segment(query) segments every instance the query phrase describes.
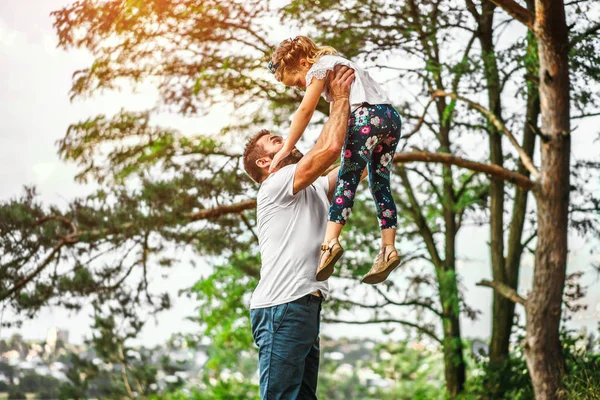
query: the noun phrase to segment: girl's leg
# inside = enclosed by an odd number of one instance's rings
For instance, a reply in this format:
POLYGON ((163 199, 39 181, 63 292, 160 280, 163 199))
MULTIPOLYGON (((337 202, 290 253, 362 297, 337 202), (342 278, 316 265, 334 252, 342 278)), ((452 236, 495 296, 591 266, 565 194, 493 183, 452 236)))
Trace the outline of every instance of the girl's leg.
POLYGON ((329 242, 334 238, 338 238, 350 214, 353 207, 357 187, 360 181, 361 176, 371 156, 372 148, 367 148, 367 144, 377 140, 377 137, 371 133, 371 128, 368 123, 364 123, 369 119, 362 116, 368 113, 368 109, 363 107, 357 110, 352 114, 348 131, 342 152, 341 162, 335 189, 330 208, 325 237, 325 242, 329 242))
POLYGON ((381 230, 382 248, 390 245, 394 246, 395 241, 397 218, 397 209, 392 194, 390 183, 390 174, 393 163, 393 159, 400 136, 401 126, 401 121, 398 113, 392 106, 377 106, 376 113, 381 121, 381 132, 380 136, 381 140, 374 150, 371 161, 368 166, 370 189, 376 205, 381 230))
POLYGON ((380 142, 373 152, 372 160, 368 165, 370 187, 376 206, 380 223, 382 243, 381 249, 371 270, 363 277, 362 282, 370 284, 376 284, 385 281, 389 275, 400 263, 400 259, 395 247, 395 240, 397 219, 396 206, 394 202, 390 185, 390 174, 394 155, 400 136, 400 130, 401 124, 399 115, 393 107, 380 105, 375 107, 375 112, 380 120, 380 142))
POLYGON ((333 272, 335 264, 344 252, 339 243, 338 238, 353 208, 356 192, 362 173, 370 159, 374 145, 379 140, 371 128, 369 116, 370 110, 366 107, 361 107, 352 114, 349 123, 349 127, 342 153, 342 159, 335 189, 329 213, 329 220, 326 231, 326 236, 321 247, 321 255, 315 278, 319 281, 327 280, 333 272))
POLYGON ((326 226, 326 230, 324 242, 325 242, 329 243, 333 238, 337 238, 339 237, 344 226, 343 224, 331 221, 328 221, 326 226))

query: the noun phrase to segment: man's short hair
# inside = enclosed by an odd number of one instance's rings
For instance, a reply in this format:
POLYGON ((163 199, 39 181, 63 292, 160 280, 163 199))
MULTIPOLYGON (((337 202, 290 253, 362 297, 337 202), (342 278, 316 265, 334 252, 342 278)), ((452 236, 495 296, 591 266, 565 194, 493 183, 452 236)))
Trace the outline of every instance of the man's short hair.
POLYGON ((263 146, 257 143, 262 137, 271 134, 269 130, 263 129, 248 140, 245 147, 243 155, 243 161, 244 169, 249 176, 256 182, 259 183, 262 179, 264 172, 256 163, 257 160, 268 155, 263 146))

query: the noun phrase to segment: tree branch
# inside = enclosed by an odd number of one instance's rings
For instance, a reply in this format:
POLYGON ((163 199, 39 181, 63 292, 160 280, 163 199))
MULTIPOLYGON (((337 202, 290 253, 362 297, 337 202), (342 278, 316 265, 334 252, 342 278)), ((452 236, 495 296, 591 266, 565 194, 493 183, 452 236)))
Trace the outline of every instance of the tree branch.
POLYGON ((62 222, 67 225, 71 227, 72 231, 71 235, 77 234, 78 233, 78 229, 75 223, 71 220, 63 216, 53 214, 48 216, 43 217, 36 221, 35 226, 38 226, 48 221, 53 220, 62 222))
POLYGON ((460 188, 456 194, 456 199, 459 200, 466 191, 468 188, 469 183, 473 180, 476 175, 476 173, 471 173, 467 178, 462 184, 460 188))
POLYGON ((25 286, 43 270, 44 270, 46 266, 52 262, 55 256, 68 241, 61 239, 42 263, 32 272, 24 278, 24 279, 17 283, 10 289, 5 292, 0 294, 0 302, 8 298, 25 286))
POLYGON ((394 158, 394 163, 423 162, 435 162, 447 165, 453 165, 489 175, 512 183, 526 190, 532 190, 534 187, 534 182, 524 175, 517 172, 511 171, 496 165, 476 162, 468 160, 446 153, 433 153, 421 151, 412 151, 414 152, 400 153, 396 154, 394 158))
POLYGON ((438 342, 438 343, 442 344, 442 341, 434 332, 427 328, 416 324, 409 321, 393 319, 377 319, 362 321, 353 321, 337 319, 329 318, 325 317, 322 322, 331 323, 356 324, 360 325, 377 324, 391 323, 395 323, 408 326, 414 328, 423 333, 427 335, 438 342))
MULTIPOLYGON (((412 172, 420 176, 425 182, 429 183, 430 186, 440 202, 440 203, 443 202, 443 197, 439 191, 437 186, 433 180, 428 176, 424 173, 420 171, 416 168, 407 168, 407 170, 412 172)), ((432 173, 430 176, 434 176, 432 173)), ((429 164, 425 164, 426 166, 429 164)))
MULTIPOLYGON (((0 301, 10 297, 25 286, 49 265, 63 246, 75 244, 84 236, 95 236, 118 232, 134 226, 133 222, 126 223, 112 229, 106 229, 87 231, 80 231, 74 222, 66 217, 53 215, 43 217, 36 221, 35 226, 40 225, 48 221, 55 220, 71 226, 72 231, 69 235, 62 237, 42 263, 23 279, 15 284, 12 288, 0 294, 0 301)), ((242 215, 242 219, 246 218, 240 213, 244 210, 252 209, 256 207, 256 199, 251 199, 236 204, 201 210, 195 213, 190 213, 186 215, 191 221, 214 218, 227 214, 236 213, 242 215)), ((143 256, 143 264, 145 264, 145 253, 143 256)))
POLYGON ((248 229, 249 229, 258 244, 259 240, 257 235, 255 232, 246 216, 245 216, 243 212, 241 212, 239 213, 240 217, 248 229))
POLYGON ((429 106, 433 103, 434 99, 432 98, 426 105, 422 114, 419 118, 416 125, 413 130, 405 135, 402 135, 402 139, 406 140, 407 139, 418 132, 421 128, 424 122, 429 106))
POLYGON ((538 179, 540 174, 529 156, 516 140, 514 136, 498 118, 497 116, 481 105, 463 97, 459 96, 455 93, 449 93, 441 91, 435 91, 432 95, 432 97, 442 97, 446 96, 466 102, 471 107, 477 110, 487 118, 494 126, 505 134, 518 153, 524 165, 531 174, 534 179, 538 179))
POLYGON ((525 306, 526 304, 526 299, 522 297, 517 293, 515 289, 511 288, 505 284, 497 281, 483 280, 476 284, 478 286, 483 286, 492 288, 499 294, 512 302, 521 304, 525 306))
POLYGON ((184 215, 191 220, 189 221, 195 221, 203 219, 209 219, 218 217, 227 214, 236 213, 240 213, 245 210, 254 209, 256 206, 256 202, 255 198, 250 200, 242 201, 242 202, 230 205, 201 210, 195 213, 189 213, 184 215))
MULTIPOLYGON (((433 261, 433 263, 436 267, 442 264, 442 261, 436 246, 433 233, 422 212, 420 204, 417 200, 413 190, 405 168, 401 165, 398 169, 398 173, 401 179, 410 203, 410 207, 404 206, 412 216, 420 234, 426 244, 427 250, 433 261)), ((405 154, 398 154, 395 156, 403 155, 405 154)))
POLYGON ((424 308, 429 310, 434 313, 441 318, 443 318, 442 312, 434 308, 432 304, 428 304, 424 302, 421 302, 417 300, 414 300, 399 302, 392 301, 379 287, 375 286, 374 287, 379 294, 390 304, 398 306, 415 306, 424 308))
POLYGON ((472 0, 466 0, 466 4, 467 8, 474 18, 475 18, 478 22, 481 17, 481 16, 472 0))
POLYGON ((596 23, 598 24, 592 26, 580 34, 576 35, 569 43, 569 49, 571 49, 580 42, 584 40, 587 37, 594 34, 599 31, 600 31, 600 23, 596 23))
POLYGON ((61 238, 43 262, 32 272, 19 282, 18 282, 10 289, 0 294, 0 301, 8 298, 25 286, 48 266, 53 260, 56 254, 58 254, 63 246, 77 242, 76 235, 79 233, 76 224, 71 220, 65 217, 56 215, 51 215, 42 218, 35 222, 35 227, 47 221, 54 220, 60 221, 71 227, 72 231, 68 236, 61 238))
POLYGON ((148 291, 149 284, 148 286, 148 253, 150 252, 149 241, 149 237, 150 233, 148 230, 144 235, 142 246, 142 257, 141 262, 143 269, 143 275, 144 289, 147 301, 152 305, 154 304, 148 291))
POLYGON ((533 239, 537 237, 537 230, 535 230, 522 244, 521 246, 525 248, 526 248, 533 239))
POLYGON ((528 10, 524 7, 520 5, 514 0, 487 0, 501 7, 510 15, 515 19, 522 23, 530 30, 534 33, 534 15, 528 10))
POLYGON ((572 116, 571 119, 580 119, 589 117, 598 116, 600 115, 600 112, 597 113, 583 114, 572 116))

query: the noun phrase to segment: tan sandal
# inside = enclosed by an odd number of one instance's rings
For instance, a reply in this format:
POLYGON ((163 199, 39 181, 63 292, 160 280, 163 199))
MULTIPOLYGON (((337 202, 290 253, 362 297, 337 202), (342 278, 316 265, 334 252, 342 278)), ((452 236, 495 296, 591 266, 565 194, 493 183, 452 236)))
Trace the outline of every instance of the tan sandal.
POLYGON ((316 281, 324 281, 328 279, 333 273, 335 264, 343 254, 344 251, 339 242, 337 238, 333 238, 329 243, 325 242, 321 245, 321 251, 319 267, 318 267, 316 275, 316 281))
POLYGON ((380 283, 386 280, 391 272, 400 265, 400 258, 397 251, 393 245, 389 245, 383 247, 378 254, 374 264, 370 271, 362 278, 362 282, 369 284, 375 284, 380 283), (393 252, 396 255, 392 256, 393 252))

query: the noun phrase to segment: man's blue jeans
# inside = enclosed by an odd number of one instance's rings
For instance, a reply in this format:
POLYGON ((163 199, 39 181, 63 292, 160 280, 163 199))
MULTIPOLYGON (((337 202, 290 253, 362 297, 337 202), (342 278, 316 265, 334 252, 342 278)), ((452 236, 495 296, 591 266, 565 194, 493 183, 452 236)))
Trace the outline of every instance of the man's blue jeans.
POLYGON ((307 295, 292 302, 266 308, 252 309, 250 314, 253 338, 259 349, 259 362, 260 392, 262 400, 299 399, 317 399, 316 392, 319 363, 319 340, 321 304, 322 298, 312 295, 307 295))

